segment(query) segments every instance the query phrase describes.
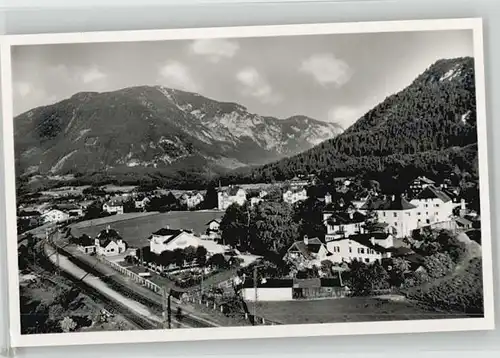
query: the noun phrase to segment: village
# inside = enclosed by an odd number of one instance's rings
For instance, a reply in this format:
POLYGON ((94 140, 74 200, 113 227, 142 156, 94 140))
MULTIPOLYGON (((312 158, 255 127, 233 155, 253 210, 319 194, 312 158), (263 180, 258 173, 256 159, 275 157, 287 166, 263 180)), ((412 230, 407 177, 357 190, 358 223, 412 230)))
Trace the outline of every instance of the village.
MULTIPOLYGON (((274 317, 272 312, 279 312, 274 304, 320 299, 329 300, 359 296, 387 296, 438 278, 428 262, 430 257, 442 260, 441 255, 449 255, 456 264, 459 258, 453 256, 457 248, 469 254, 473 247, 480 245, 480 214, 468 206, 459 189, 448 181, 437 183, 423 175, 415 178, 404 193, 385 195, 378 192, 376 186, 368 186, 356 178, 340 178, 331 183, 322 183, 313 175, 302 175, 282 183, 212 188, 202 191, 176 191, 144 186, 130 187, 95 186, 55 189, 28 196, 18 207, 18 228, 20 236, 33 235, 43 238, 54 228, 60 229, 57 244, 71 254, 90 265, 98 261, 105 262, 121 274, 135 277, 136 281, 158 293, 165 287, 179 292, 186 300, 201 301, 210 294, 213 301, 225 302, 236 297, 244 304, 232 309, 234 314, 255 319, 258 303, 262 319, 270 322, 289 323, 282 317, 274 317), (291 222, 282 227, 270 223, 278 217, 291 222), (367 277, 355 279, 362 269, 371 270, 367 277), (385 279, 373 278, 380 268, 385 279), (431 236, 434 247, 428 249, 431 236)), ((441 278, 451 272, 451 266, 442 273, 441 278)), ((326 312, 319 321, 329 321, 326 312)))

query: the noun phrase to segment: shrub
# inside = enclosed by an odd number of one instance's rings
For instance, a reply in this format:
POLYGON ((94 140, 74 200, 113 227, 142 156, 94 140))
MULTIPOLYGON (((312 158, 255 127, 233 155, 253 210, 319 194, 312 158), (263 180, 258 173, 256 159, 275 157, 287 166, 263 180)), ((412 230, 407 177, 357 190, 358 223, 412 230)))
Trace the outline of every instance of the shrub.
POLYGON ((427 272, 430 278, 436 279, 444 276, 448 274, 453 270, 454 266, 454 262, 448 254, 444 253, 438 253, 424 258, 424 263, 423 265, 427 272))
POLYGON ((483 301, 482 264, 481 258, 475 258, 469 262, 467 266, 464 270, 450 278, 433 285, 422 287, 408 294, 409 298, 415 299, 434 307, 452 311, 460 311, 469 314, 481 314, 484 312, 483 301))

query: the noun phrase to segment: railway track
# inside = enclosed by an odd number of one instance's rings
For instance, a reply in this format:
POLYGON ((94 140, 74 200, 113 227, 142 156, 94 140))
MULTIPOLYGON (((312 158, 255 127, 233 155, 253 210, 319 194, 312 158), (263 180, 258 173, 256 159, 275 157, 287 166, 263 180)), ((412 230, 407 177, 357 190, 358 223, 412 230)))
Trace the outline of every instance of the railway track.
MULTIPOLYGON (((72 264, 100 279, 102 281, 112 289, 129 298, 148 307, 156 314, 161 317, 163 315, 164 309, 162 302, 162 297, 158 295, 158 301, 139 293, 135 291, 131 288, 115 280, 111 277, 103 274, 93 266, 79 260, 73 256, 63 248, 58 248, 59 252, 63 254, 72 264)), ((178 316, 172 317, 171 321, 176 324, 193 328, 215 327, 215 325, 209 323, 209 322, 198 319, 187 314, 181 314, 178 316)), ((171 308, 172 312, 176 312, 178 308, 182 311, 182 307, 172 299, 171 308)))
MULTIPOLYGON (((139 315, 127 307, 109 298, 94 288, 88 285, 82 281, 75 278, 71 275, 60 269, 60 275, 66 279, 72 282, 73 286, 79 289, 96 302, 102 304, 106 310, 113 314, 120 314, 128 321, 138 328, 145 330, 162 328, 155 322, 153 322, 139 315)), ((38 266, 31 265, 30 269, 32 270, 44 279, 56 285, 60 284, 48 275, 52 275, 58 268, 44 255, 39 255, 37 262, 38 266)))

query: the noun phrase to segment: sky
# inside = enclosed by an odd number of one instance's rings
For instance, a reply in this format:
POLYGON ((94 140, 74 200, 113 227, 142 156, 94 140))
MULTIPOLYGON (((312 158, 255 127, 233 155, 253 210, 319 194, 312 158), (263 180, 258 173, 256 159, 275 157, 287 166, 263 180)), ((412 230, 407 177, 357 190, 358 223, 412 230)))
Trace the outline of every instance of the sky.
POLYGON ((110 91, 138 85, 159 85, 195 92, 218 101, 239 103, 253 113, 285 119, 294 115, 305 115, 322 121, 335 122, 346 128, 369 110, 389 96, 408 86, 415 78, 438 59, 473 56, 472 30, 445 31, 321 35, 195 40, 177 40, 142 42, 30 45, 12 47, 14 110, 16 115, 38 106, 55 103, 82 91, 110 91))

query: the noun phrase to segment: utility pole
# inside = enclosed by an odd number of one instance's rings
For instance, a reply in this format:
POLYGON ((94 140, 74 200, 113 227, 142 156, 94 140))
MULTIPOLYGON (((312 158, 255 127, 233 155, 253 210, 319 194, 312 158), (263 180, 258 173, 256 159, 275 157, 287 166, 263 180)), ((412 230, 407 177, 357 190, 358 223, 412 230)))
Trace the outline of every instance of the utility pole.
POLYGON ((171 329, 171 293, 167 293, 167 288, 163 286, 162 295, 162 306, 163 310, 162 314, 163 318, 163 328, 166 329, 171 329))
POLYGON ((254 325, 256 325, 257 304, 258 299, 257 282, 257 267, 254 267, 253 275, 254 291, 255 296, 254 303, 253 315, 254 325))

